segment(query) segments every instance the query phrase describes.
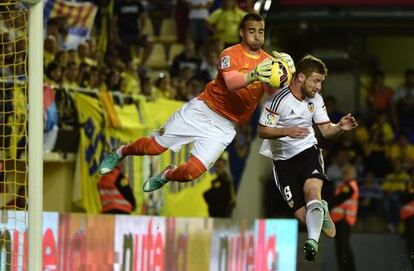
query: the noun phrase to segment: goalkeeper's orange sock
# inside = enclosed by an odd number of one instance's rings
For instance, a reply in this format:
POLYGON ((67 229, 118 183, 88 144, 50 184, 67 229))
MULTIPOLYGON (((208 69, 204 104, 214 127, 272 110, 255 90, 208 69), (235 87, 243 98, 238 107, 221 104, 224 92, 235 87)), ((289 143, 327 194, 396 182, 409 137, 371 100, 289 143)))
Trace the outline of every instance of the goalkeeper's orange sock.
POLYGON ((158 155, 162 153, 168 149, 162 146, 153 139, 155 138, 149 137, 141 137, 135 141, 126 145, 120 147, 117 151, 118 154, 121 158, 125 156, 132 155, 158 155))
POLYGON ((165 175, 166 180, 170 181, 187 182, 194 180, 201 176, 207 170, 203 164, 199 159, 194 156, 191 156, 187 163, 182 164, 176 168, 174 169, 169 170, 165 175))

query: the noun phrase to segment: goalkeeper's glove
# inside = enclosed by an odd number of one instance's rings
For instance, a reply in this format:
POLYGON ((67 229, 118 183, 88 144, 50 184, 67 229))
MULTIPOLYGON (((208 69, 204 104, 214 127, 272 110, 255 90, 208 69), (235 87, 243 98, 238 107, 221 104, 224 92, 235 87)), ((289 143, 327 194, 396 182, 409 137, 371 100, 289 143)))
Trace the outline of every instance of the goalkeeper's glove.
POLYGON ((286 53, 280 52, 280 53, 276 51, 272 51, 273 57, 274 55, 275 60, 279 60, 280 59, 285 62, 288 66, 289 70, 292 74, 295 73, 296 70, 294 62, 290 55, 286 53))
POLYGON ((252 70, 249 72, 245 74, 245 81, 247 85, 253 83, 251 82, 259 81, 267 83, 270 82, 271 71, 274 60, 269 58, 266 58, 260 63, 252 70))

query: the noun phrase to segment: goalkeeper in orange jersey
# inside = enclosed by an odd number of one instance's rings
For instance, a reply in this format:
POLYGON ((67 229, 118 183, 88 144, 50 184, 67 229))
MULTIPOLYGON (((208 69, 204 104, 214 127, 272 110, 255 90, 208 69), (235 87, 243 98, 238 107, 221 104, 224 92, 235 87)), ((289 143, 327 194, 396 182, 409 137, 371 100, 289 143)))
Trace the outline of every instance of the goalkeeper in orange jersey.
MULTIPOLYGON (((184 104, 181 109, 174 113, 163 127, 150 137, 142 137, 127 145, 122 146, 105 157, 98 168, 99 174, 107 174, 127 155, 158 155, 168 150, 177 151, 185 144, 194 143, 189 160, 178 167, 171 165, 158 174, 146 180, 143 187, 144 192, 150 192, 160 188, 169 181, 187 182, 196 179, 209 169, 220 156, 224 150, 232 141, 236 133, 235 126, 248 121, 265 92, 272 94, 275 90, 266 85, 269 80, 274 59, 261 49, 264 42, 265 27, 263 18, 255 13, 249 13, 242 19, 239 29, 239 34, 241 38, 241 42, 224 50, 219 56, 218 71, 216 79, 207 84, 204 90, 199 96, 184 104)), ((278 58, 282 58, 289 66, 290 72, 294 73, 295 69, 293 61, 289 55, 282 53, 274 53, 278 58)))

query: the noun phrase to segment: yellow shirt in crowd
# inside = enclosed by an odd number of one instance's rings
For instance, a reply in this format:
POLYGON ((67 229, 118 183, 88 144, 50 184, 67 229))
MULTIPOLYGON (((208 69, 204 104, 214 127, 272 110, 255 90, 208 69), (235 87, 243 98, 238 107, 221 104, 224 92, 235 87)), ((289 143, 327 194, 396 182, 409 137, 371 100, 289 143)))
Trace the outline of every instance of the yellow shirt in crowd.
POLYGON ((246 12, 236 7, 235 9, 225 10, 220 8, 213 12, 208 19, 208 23, 215 28, 214 37, 225 43, 239 43, 239 30, 238 32, 239 25, 246 12))

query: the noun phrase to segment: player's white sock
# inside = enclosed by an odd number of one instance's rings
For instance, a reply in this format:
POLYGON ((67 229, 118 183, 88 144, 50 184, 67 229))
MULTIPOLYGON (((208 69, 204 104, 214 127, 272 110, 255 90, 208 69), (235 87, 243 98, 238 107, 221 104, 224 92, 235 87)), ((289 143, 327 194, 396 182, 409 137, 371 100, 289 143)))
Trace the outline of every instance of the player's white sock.
POLYGON ((122 148, 125 146, 123 145, 119 147, 116 151, 116 152, 120 159, 122 159, 123 155, 122 157, 122 148))
POLYGON ((323 212, 323 208, 320 200, 310 200, 306 205, 307 210, 306 215, 306 223, 308 234, 308 239, 312 239, 318 242, 320 235, 322 227, 324 214, 323 212))

